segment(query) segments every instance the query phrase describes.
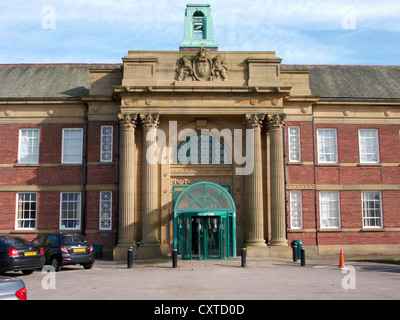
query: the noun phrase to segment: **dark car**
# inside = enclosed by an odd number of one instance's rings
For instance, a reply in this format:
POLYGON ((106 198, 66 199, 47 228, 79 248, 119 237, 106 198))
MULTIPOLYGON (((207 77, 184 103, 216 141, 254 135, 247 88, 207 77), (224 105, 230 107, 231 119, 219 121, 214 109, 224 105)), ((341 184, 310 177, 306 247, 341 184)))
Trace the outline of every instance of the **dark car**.
POLYGON ((83 235, 74 233, 61 233, 57 234, 49 234, 40 236, 32 241, 32 243, 44 248, 45 263, 53 266, 56 271, 60 271, 63 266, 80 264, 86 269, 91 269, 95 261, 95 253, 91 244, 89 244, 83 235))
POLYGON ((0 274, 9 271, 22 271, 26 275, 31 274, 35 269, 39 269, 43 267, 45 261, 43 248, 24 239, 16 236, 2 236, 0 239, 0 274))
POLYGON ((25 285, 25 284, 22 280, 18 279, 11 278, 5 277, 0 277, 0 300, 27 300, 27 291, 25 285))

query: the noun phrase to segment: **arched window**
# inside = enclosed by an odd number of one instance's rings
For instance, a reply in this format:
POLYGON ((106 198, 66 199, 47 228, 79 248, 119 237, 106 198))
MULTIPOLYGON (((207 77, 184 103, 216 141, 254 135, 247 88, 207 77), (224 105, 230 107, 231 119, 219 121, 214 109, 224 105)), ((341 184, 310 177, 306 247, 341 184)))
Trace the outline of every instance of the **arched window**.
POLYGON ((212 211, 219 212, 225 212, 236 213, 236 206, 233 199, 227 190, 221 186, 211 182, 198 182, 186 188, 179 196, 176 202, 174 209, 175 213, 190 212, 194 212, 199 213, 212 211))
POLYGON ((230 164, 231 162, 230 157, 223 144, 218 140, 212 136, 208 135, 196 135, 189 137, 179 145, 176 152, 175 152, 173 161, 176 165, 178 163, 181 164, 230 164))
POLYGON ((204 27, 205 26, 204 21, 204 13, 200 11, 196 11, 193 16, 193 38, 196 39, 204 39, 205 32, 204 27))

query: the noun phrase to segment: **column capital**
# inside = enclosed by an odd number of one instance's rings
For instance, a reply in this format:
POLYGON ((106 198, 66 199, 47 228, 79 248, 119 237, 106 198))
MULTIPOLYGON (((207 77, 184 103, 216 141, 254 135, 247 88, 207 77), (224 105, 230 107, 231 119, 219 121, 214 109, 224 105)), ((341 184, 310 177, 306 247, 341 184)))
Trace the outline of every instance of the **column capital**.
POLYGON ((268 127, 271 129, 280 129, 283 125, 286 118, 286 114, 274 114, 272 115, 267 115, 267 119, 268 127))
POLYGON ((245 122, 246 128, 251 129, 261 128, 262 124, 263 119, 264 121, 265 115, 266 114, 246 114, 245 117, 245 122))
POLYGON ((136 114, 120 114, 118 115, 119 123, 121 128, 136 128, 136 126, 138 115, 136 114))
POLYGON ((146 115, 141 114, 140 116, 141 122, 142 120, 142 125, 144 129, 149 130, 153 129, 158 127, 159 123, 159 114, 144 114, 146 115))

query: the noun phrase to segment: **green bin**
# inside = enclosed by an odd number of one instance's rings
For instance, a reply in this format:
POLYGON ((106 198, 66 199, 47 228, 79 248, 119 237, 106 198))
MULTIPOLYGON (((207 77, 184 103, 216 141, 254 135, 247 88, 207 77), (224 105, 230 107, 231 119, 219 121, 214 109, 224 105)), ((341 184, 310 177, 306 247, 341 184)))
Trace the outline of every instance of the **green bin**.
POLYGON ((291 242, 291 246, 293 249, 294 245, 297 245, 297 257, 300 258, 301 256, 301 250, 303 246, 301 241, 299 240, 294 240, 291 242))
POLYGON ((93 249, 95 253, 95 258, 97 259, 101 259, 102 257, 102 245, 97 244, 98 245, 94 244, 96 245, 93 245, 93 249))

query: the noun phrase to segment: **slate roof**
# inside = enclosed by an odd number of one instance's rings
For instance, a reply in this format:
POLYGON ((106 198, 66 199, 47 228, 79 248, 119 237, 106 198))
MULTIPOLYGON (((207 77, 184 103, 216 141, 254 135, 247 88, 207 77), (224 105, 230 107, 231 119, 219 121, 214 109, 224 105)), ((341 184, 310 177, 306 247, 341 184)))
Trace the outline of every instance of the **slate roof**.
POLYGON ((327 65, 285 65, 281 68, 289 70, 310 70, 310 87, 313 95, 323 98, 337 98, 360 99, 400 99, 400 66, 363 66, 327 65))
MULTIPOLYGON (((90 86, 90 69, 122 69, 122 64, 17 64, 15 65, 0 65, 0 99, 25 98, 77 98, 83 95, 88 95, 90 86)), ((400 66, 353 66, 331 65, 282 65, 282 70, 310 70, 310 84, 312 95, 324 98, 371 99, 400 99, 400 66)))
POLYGON ((98 69, 121 68, 121 65, 113 64, 20 64, 14 65, 0 65, 0 98, 75 98, 89 94, 90 84, 90 69, 98 69))

